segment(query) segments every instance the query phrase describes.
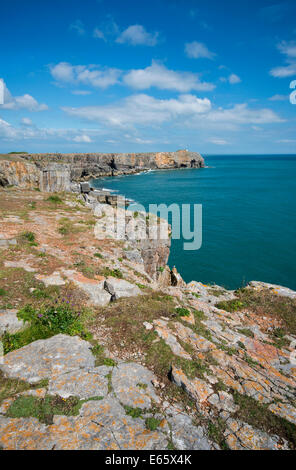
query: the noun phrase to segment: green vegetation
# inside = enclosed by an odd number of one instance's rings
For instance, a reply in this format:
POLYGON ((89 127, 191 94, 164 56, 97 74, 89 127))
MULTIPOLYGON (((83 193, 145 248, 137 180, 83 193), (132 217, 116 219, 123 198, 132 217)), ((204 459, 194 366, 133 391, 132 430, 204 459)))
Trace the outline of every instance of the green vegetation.
POLYGON ((228 311, 232 313, 240 310, 245 306, 243 302, 239 300, 232 300, 228 301, 224 301, 220 302, 217 304, 216 305, 217 308, 228 311))
POLYGON ((68 399, 64 399, 58 396, 47 396, 43 398, 37 398, 33 396, 20 396, 13 402, 7 412, 7 416, 13 418, 20 418, 35 417, 41 422, 48 424, 53 424, 53 415, 58 415, 71 416, 78 415, 82 402, 76 397, 69 397, 68 399))
POLYGON ((30 343, 39 339, 45 339, 60 333, 67 334, 72 336, 77 335, 87 339, 91 336, 85 329, 82 320, 86 313, 71 305, 69 300, 64 299, 52 305, 46 305, 39 308, 36 308, 31 305, 27 305, 19 311, 18 318, 29 324, 29 326, 23 330, 14 334, 4 333, 1 339, 4 349, 5 354, 13 350, 18 349, 30 343))
POLYGON ((150 417, 145 420, 145 422, 146 428, 151 431, 156 431, 159 426, 161 422, 162 421, 153 417, 150 417))
POLYGON ((190 315, 190 311, 188 309, 179 307, 177 309, 176 307, 176 312, 179 317, 189 317, 190 315))
POLYGON ((103 255, 100 253, 94 253, 94 257, 101 259, 104 259, 103 255))
POLYGON ((47 385, 47 380, 43 380, 43 381, 33 385, 23 381, 19 379, 13 379, 4 377, 4 375, 0 370, 0 403, 8 397, 12 397, 20 393, 29 389, 32 389, 44 387, 47 385))
POLYGON ((63 202, 61 198, 59 196, 55 195, 52 195, 47 198, 47 201, 57 205, 57 204, 61 204, 63 202))
POLYGON ((248 337, 253 338, 254 338, 254 334, 250 329, 246 328, 241 328, 243 329, 238 329, 237 331, 242 334, 248 337))
POLYGON ((262 289, 257 291, 249 288, 242 288, 235 292, 239 300, 234 301, 222 302, 216 306, 218 307, 231 312, 239 309, 243 307, 243 308, 260 316, 264 316, 269 315, 281 321, 283 332, 292 334, 296 334, 296 324, 295 320, 296 312, 296 300, 287 297, 283 297, 277 294, 273 290, 267 289, 262 289))
POLYGON ((3 288, 0 288, 0 296, 5 296, 7 293, 3 288))
POLYGON ((103 270, 103 276, 106 277, 110 276, 113 277, 120 279, 124 278, 122 273, 119 269, 115 268, 116 269, 110 269, 109 267, 105 267, 103 270))
POLYGON ((30 242, 28 243, 32 246, 36 246, 37 244, 35 240, 36 240, 35 234, 34 233, 30 231, 26 231, 21 234, 21 237, 23 241, 30 242))
POLYGON ((254 427, 266 432, 271 435, 277 435, 287 440, 292 448, 296 449, 296 426, 293 424, 271 412, 268 408, 269 404, 262 404, 249 396, 243 395, 234 390, 233 393, 235 403, 239 405, 239 409, 235 417, 240 420, 249 424, 254 427))
POLYGON ((143 410, 139 408, 135 408, 128 406, 124 406, 125 410, 127 415, 130 416, 135 419, 136 418, 142 417, 142 414, 143 410))

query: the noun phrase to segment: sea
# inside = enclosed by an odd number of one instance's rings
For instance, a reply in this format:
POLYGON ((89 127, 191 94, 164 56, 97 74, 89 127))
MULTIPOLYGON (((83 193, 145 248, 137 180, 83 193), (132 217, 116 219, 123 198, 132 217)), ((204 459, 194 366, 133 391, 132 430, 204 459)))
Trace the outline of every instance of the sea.
POLYGON ((202 244, 198 250, 184 250, 184 238, 173 239, 168 263, 171 267, 175 266, 186 282, 194 280, 207 284, 217 284, 229 289, 236 289, 247 284, 252 279, 285 286, 296 290, 296 155, 204 155, 206 168, 200 169, 159 170, 133 175, 102 178, 91 181, 93 187, 106 188, 133 200, 135 204, 129 208, 137 211, 137 203, 143 205, 147 210, 150 204, 202 205, 202 244))

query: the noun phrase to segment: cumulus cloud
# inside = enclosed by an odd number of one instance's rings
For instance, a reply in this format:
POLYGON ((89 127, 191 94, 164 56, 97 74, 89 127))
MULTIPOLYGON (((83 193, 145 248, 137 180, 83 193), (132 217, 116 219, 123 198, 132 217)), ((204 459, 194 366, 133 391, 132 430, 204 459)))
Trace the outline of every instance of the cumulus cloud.
POLYGON ((132 70, 123 77, 123 82, 130 87, 139 90, 148 89, 152 87, 156 87, 160 89, 175 90, 182 93, 188 92, 192 90, 205 91, 212 91, 216 86, 210 83, 201 82, 198 75, 188 72, 181 72, 170 70, 163 65, 152 61, 152 65, 144 69, 138 69, 132 70))
POLYGON ((186 55, 190 58, 194 58, 196 59, 201 58, 214 59, 214 58, 216 54, 210 51, 206 45, 200 42, 194 41, 193 42, 185 44, 185 51, 186 55))
POLYGON ((154 46, 158 43, 158 39, 159 33, 157 32, 151 33, 147 32, 145 28, 141 25, 137 24, 130 26, 122 32, 116 40, 117 43, 124 43, 129 44, 134 46, 139 45, 154 46))
POLYGON ((105 35, 102 30, 98 29, 100 28, 95 28, 93 32, 93 37, 99 39, 104 39, 102 40, 106 41, 106 39, 105 35))
POLYGON ((62 108, 68 115, 83 119, 97 122, 106 127, 117 128, 155 127, 165 123, 180 124, 184 127, 210 129, 227 129, 237 130, 243 125, 258 125, 285 122, 274 111, 264 108, 255 109, 249 108, 246 103, 236 105, 228 109, 221 108, 213 109, 210 99, 202 99, 190 94, 181 94, 177 99, 159 99, 143 94, 138 94, 130 96, 111 105, 78 107, 74 108, 66 107, 62 108))
POLYGON ((269 101, 285 101, 290 97, 287 95, 276 94, 274 95, 267 99, 269 99, 269 101))
POLYGON ((0 109, 6 109, 15 110, 24 109, 35 112, 47 110, 48 106, 45 104, 40 104, 32 95, 26 94, 19 96, 12 96, 5 83, 3 81, 4 89, 4 103, 0 105, 0 109))
POLYGON ((228 78, 230 84, 236 84, 241 82, 241 80, 239 76, 235 74, 231 74, 228 78))
POLYGON ((285 122, 274 111, 267 108, 259 109, 253 109, 249 108, 247 104, 243 103, 244 104, 238 104, 229 109, 225 109, 221 108, 214 110, 206 117, 208 121, 213 122, 224 122, 238 124, 267 124, 285 122))
POLYGON ((66 62, 61 62, 50 67, 51 74, 57 82, 67 84, 80 84, 89 85, 103 89, 115 84, 118 83, 119 76, 121 75, 121 71, 115 68, 99 68, 95 65, 91 65, 87 66, 83 65, 74 66, 66 62))
POLYGON ((228 145, 229 143, 229 142, 223 139, 219 138, 213 138, 209 140, 209 142, 214 144, 217 145, 221 146, 228 145))
POLYGON ((296 74, 296 41, 282 41, 276 46, 280 52, 285 58, 286 65, 282 66, 274 67, 276 68, 271 69, 270 73, 273 77, 280 78, 286 78, 292 76, 296 74))
POLYGON ((90 143, 92 142, 91 138, 87 135, 85 134, 81 134, 83 135, 78 135, 73 138, 73 141, 79 143, 90 143))
POLYGON ((137 94, 126 98, 112 105, 98 106, 91 106, 76 108, 65 107, 61 108, 69 115, 110 125, 116 127, 129 127, 137 125, 156 125, 186 116, 194 114, 202 114, 208 112, 211 108, 211 104, 210 100, 197 98, 196 96, 187 94, 181 95, 176 99, 171 99, 163 100, 154 98, 145 94, 137 94))
POLYGON ((25 117, 21 119, 21 123, 26 126, 32 126, 32 124, 33 124, 31 119, 25 117))

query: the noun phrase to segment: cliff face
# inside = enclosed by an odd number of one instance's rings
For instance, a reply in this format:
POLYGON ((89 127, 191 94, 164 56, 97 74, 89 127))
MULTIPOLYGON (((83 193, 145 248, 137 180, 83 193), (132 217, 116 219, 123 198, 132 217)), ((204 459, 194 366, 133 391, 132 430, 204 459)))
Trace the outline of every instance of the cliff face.
POLYGON ((199 153, 191 152, 184 150, 174 152, 146 153, 133 153, 111 154, 94 153, 84 154, 23 154, 18 156, 18 162, 6 160, 0 161, 0 183, 3 187, 8 184, 12 184, 30 189, 37 186, 40 190, 49 192, 62 191, 69 191, 71 188, 71 183, 82 181, 101 176, 113 176, 121 174, 130 174, 150 169, 191 168, 200 168, 204 167, 204 161, 199 153))
POLYGON ((0 160, 0 186, 14 185, 22 188, 31 189, 39 187, 39 183, 41 178, 40 170, 34 164, 23 161, 16 161, 0 160))

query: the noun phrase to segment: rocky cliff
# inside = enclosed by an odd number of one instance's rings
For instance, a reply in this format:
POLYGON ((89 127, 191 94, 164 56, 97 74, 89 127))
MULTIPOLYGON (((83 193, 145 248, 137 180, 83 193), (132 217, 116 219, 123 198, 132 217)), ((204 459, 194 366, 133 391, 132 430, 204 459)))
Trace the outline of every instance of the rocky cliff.
POLYGON ((1 159, 0 162, 0 184, 3 186, 9 184, 18 185, 30 189, 36 185, 40 190, 49 192, 66 191, 70 191, 72 183, 88 180, 92 178, 103 176, 113 176, 121 174, 130 174, 151 169, 190 168, 200 168, 204 167, 204 161, 199 153, 191 152, 184 150, 174 152, 146 153, 133 153, 111 154, 94 153, 84 154, 19 154, 17 162, 1 159))

